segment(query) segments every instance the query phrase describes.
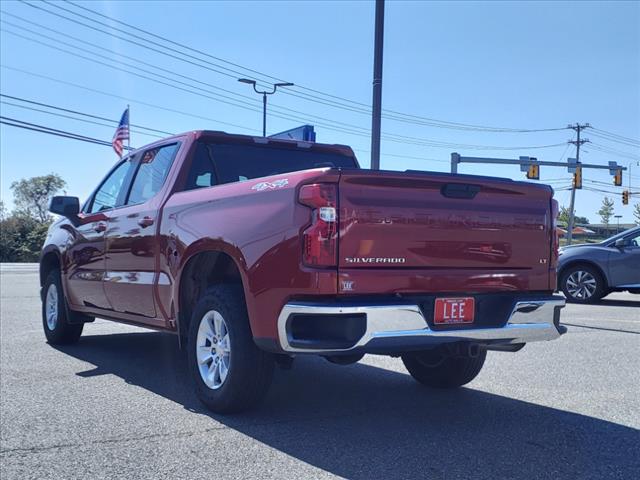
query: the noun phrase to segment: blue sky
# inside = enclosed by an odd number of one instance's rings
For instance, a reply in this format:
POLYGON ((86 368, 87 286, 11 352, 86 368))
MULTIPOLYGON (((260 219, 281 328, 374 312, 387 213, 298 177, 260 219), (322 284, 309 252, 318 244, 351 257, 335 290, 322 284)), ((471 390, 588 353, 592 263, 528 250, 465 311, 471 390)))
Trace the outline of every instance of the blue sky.
MULTIPOLYGON (((235 77, 257 75, 246 68, 321 92, 293 88, 290 95, 279 93, 270 99, 273 114, 268 120, 268 134, 306 123, 315 124, 319 142, 351 144, 363 166, 368 166, 370 117, 361 111, 371 100, 374 4, 370 2, 79 2, 75 3, 202 51, 238 66, 190 52, 195 57, 235 71, 192 65, 79 25, 77 20, 107 30, 87 19, 96 19, 139 36, 144 33, 103 19, 70 3, 33 3, 2 1, 1 93, 114 119, 131 103, 131 123, 174 133, 195 129, 210 129, 259 135, 261 127, 261 99, 235 77), (51 45, 113 65, 96 54, 132 64, 137 73, 163 81, 159 74, 196 84, 196 95, 55 50, 51 45), (242 106, 225 104, 223 94, 242 106), (73 23, 44 10, 75 19, 73 23)), ((632 168, 631 189, 640 192, 640 148, 628 142, 613 142, 602 130, 640 141, 640 2, 410 2, 388 1, 386 10, 383 94, 383 109, 442 121, 514 129, 563 128, 569 123, 587 122, 599 129, 584 132, 593 143, 583 146, 582 161, 604 165, 612 159, 632 168)), ((526 155, 556 161, 575 154, 565 142, 575 136, 572 130, 521 133, 454 129, 384 118, 382 133, 397 136, 382 141, 382 168, 447 171, 452 150, 466 156, 513 158, 526 155), (477 149, 469 145, 515 148, 511 150, 477 149), (434 141, 454 145, 435 148, 434 141)), ((11 207, 11 181, 56 171, 67 180, 69 194, 86 197, 117 158, 111 148, 1 126, 1 198, 11 207)), ((607 190, 623 223, 632 221, 632 207, 621 205, 621 191, 606 171, 584 170, 584 186, 604 191, 582 190, 577 193, 577 213, 599 223, 596 212, 607 190)), ((107 140, 111 139, 115 126, 98 126, 5 104, 0 105, 3 116, 107 140)), ((568 205, 570 176, 564 168, 541 168, 541 179, 551 183, 561 204, 568 205)), ((458 171, 524 179, 517 166, 465 165, 458 171)), ((133 132, 131 145, 142 146, 155 138, 133 132)), ((3 97, 3 102, 26 104, 3 97)), ((630 179, 625 171, 625 189, 630 179)))

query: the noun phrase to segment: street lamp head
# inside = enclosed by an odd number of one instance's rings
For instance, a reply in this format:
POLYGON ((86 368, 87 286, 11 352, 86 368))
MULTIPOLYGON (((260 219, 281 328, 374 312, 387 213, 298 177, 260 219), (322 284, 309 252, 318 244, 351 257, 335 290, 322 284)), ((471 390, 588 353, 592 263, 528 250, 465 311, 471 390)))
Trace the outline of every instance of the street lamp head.
POLYGON ((237 80, 240 81, 238 82, 254 85, 255 87, 256 82, 257 81, 245 78, 241 78, 237 80))
POLYGON ((276 87, 285 87, 294 86, 294 83, 291 83, 288 82, 284 83, 277 83, 273 85, 276 87))

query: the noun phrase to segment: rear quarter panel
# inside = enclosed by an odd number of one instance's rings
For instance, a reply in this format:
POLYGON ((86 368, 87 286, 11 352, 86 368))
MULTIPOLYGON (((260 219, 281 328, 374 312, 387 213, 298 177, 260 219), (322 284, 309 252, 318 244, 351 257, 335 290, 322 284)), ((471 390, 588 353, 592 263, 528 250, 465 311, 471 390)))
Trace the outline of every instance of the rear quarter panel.
POLYGON ((171 278, 172 288, 161 297, 165 311, 174 311, 178 305, 180 276, 189 259, 201 252, 220 251, 229 255, 235 262, 241 274, 253 336, 259 338, 275 338, 277 334, 276 321, 280 310, 290 298, 308 295, 336 295, 337 270, 314 270, 301 267, 301 248, 300 231, 310 222, 310 210, 297 202, 298 184, 316 181, 337 181, 338 175, 324 170, 312 170, 285 174, 173 194, 164 206, 160 230, 160 270, 171 278), (287 180, 282 187, 258 185, 266 183, 272 185, 278 180, 287 180))

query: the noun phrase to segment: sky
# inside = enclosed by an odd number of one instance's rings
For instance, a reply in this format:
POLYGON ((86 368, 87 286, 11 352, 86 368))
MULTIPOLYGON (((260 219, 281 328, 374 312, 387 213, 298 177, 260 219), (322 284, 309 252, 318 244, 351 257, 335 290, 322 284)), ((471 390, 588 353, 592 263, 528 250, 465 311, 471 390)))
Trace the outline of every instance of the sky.
MULTIPOLYGON (((267 135, 308 123, 315 126, 318 142, 352 145, 362 166, 369 167, 373 57, 375 2, 187 2, 39 2, 2 1, 0 51, 1 116, 110 141, 116 123, 65 113, 70 119, 24 108, 62 112, 23 101, 38 102, 117 121, 129 103, 132 125, 173 133, 202 129, 261 135, 261 98, 236 78, 251 77, 267 81, 290 81, 296 85, 269 98, 267 135), (187 50, 164 39, 193 48, 187 50), (103 124, 85 123, 80 118, 103 124)), ((452 151, 465 156, 503 158, 536 157, 540 160, 559 161, 575 156, 575 147, 566 143, 576 136, 566 125, 587 122, 593 127, 582 134, 591 141, 583 146, 580 156, 584 163, 606 165, 612 160, 632 169, 624 173, 624 188, 640 191, 640 2, 417 2, 386 1, 385 21, 381 165, 383 169, 449 171, 452 151), (550 130, 532 132, 504 130, 550 130)), ((67 181, 67 194, 86 198, 118 157, 109 146, 96 145, 3 125, 0 129, 0 193, 5 205, 12 209, 11 183, 19 179, 56 172, 67 181)), ((625 207, 620 200, 623 187, 615 187, 608 170, 583 170, 583 189, 576 192, 576 214, 599 224, 597 212, 605 195, 613 199, 621 223, 633 222, 632 204, 640 201, 640 193, 625 207)), ((559 204, 569 206, 571 175, 562 167, 541 167, 541 181, 553 185, 559 204)), ((458 172, 525 179, 518 166, 461 164, 458 172)), ((140 147, 166 134, 133 127, 131 146, 140 147)))

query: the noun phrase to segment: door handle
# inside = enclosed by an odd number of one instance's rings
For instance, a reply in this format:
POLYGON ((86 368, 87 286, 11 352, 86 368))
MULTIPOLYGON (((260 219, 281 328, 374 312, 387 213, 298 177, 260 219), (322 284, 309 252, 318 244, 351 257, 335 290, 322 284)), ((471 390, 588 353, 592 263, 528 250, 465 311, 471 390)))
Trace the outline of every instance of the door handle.
POLYGON ((138 224, 143 228, 153 225, 154 221, 151 217, 145 216, 138 221, 138 224))
POLYGON ((94 229, 97 233, 101 233, 105 231, 107 228, 107 227, 106 223, 102 222, 100 222, 96 225, 95 225, 94 229))

